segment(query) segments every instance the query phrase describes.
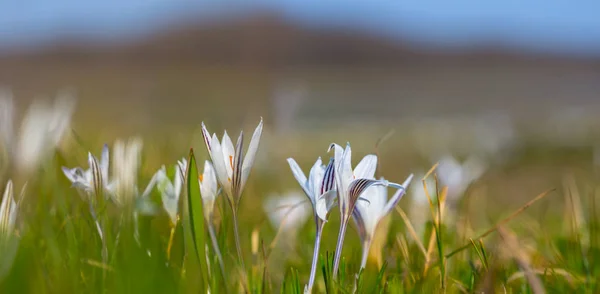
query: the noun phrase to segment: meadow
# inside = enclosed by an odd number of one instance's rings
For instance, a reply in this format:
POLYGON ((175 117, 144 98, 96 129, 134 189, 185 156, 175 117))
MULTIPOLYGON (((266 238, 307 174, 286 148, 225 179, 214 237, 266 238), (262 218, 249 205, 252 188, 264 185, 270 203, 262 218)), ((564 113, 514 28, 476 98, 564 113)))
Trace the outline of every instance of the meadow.
POLYGON ((166 127, 123 141, 106 130, 69 122, 76 109, 67 100, 29 110, 22 122, 14 121, 4 99, 2 182, 7 189, 3 190, 0 283, 1 293, 239 293, 303 293, 310 276, 317 230, 314 222, 323 226, 312 291, 316 293, 528 293, 597 293, 598 261, 597 173, 592 142, 568 145, 537 138, 521 128, 497 148, 474 148, 502 135, 484 137, 459 123, 448 140, 439 142, 435 130, 397 123, 333 126, 292 131, 280 130, 266 119, 259 138, 250 139, 260 117, 247 124, 227 125, 233 143, 243 128, 246 143, 227 149, 219 123, 204 122, 222 144, 224 159, 207 152, 216 140, 203 134, 200 123, 173 131, 166 127), (285 159, 293 157, 306 177, 318 156, 322 158, 322 173, 332 157, 335 187, 323 188, 310 201, 311 188, 302 189, 285 159), (347 141, 353 146, 350 168, 355 168, 363 158, 370 158, 371 176, 355 169, 347 180, 336 178, 345 173, 346 154, 329 145, 333 142, 345 147, 347 141), (367 212, 386 203, 375 199, 381 186, 399 202, 379 212, 367 212), (441 147, 456 151, 458 159, 427 157, 441 147), (347 183, 364 175, 369 178, 361 192, 347 183), (230 163, 231 170, 215 164, 213 177, 207 173, 205 160, 212 162, 230 163), (247 159, 258 145, 255 158, 248 165, 237 158, 240 145, 247 159), (344 241, 339 243, 339 227, 348 222, 344 241), (325 223, 316 214, 317 206, 326 210, 325 223), (363 251, 367 236, 371 244, 366 255, 363 251), (337 262, 336 248, 343 246, 337 262), (414 172, 411 184, 404 180, 414 172), (375 180, 384 175, 386 183, 375 180), (317 205, 322 197, 326 206, 317 205))

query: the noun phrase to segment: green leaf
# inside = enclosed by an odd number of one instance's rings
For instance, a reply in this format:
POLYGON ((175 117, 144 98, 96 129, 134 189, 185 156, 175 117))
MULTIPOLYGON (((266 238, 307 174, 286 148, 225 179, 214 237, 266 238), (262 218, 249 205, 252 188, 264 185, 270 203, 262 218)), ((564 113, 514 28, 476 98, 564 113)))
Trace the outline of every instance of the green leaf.
POLYGON ((195 157, 192 149, 190 149, 187 171, 186 181, 187 193, 187 200, 189 223, 196 254, 200 265, 200 269, 203 282, 203 288, 207 288, 209 284, 208 269, 206 254, 206 234, 202 200, 200 192, 200 188, 198 178, 198 171, 195 157))

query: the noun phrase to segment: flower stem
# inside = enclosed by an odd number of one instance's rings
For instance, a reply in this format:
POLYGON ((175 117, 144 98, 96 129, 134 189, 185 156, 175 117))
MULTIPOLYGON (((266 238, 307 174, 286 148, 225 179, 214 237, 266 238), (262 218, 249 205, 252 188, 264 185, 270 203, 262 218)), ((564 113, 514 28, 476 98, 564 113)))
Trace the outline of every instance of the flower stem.
POLYGON ((337 280, 339 265, 341 257, 342 250, 345 236, 347 225, 349 218, 343 218, 340 227, 337 244, 336 247, 334 260, 333 275, 333 280, 337 280))
POLYGON ((208 229, 209 233, 215 253, 217 256, 218 261, 220 266, 221 272, 223 279, 225 279, 225 273, 224 264, 220 250, 218 244, 214 228, 212 224, 213 223, 209 221, 208 225, 208 229))
POLYGON ((360 269, 364 269, 366 266, 370 249, 372 241, 372 238, 369 236, 367 236, 365 240, 363 242, 362 254, 361 265, 360 269))
POLYGON ((313 257, 312 262, 310 275, 307 287, 305 293, 311 293, 315 278, 319 255, 320 244, 321 240, 322 232, 324 226, 324 222, 317 220, 316 236, 313 253, 313 257))
POLYGON ((244 270, 245 272, 245 263, 244 263, 242 251, 240 242, 238 226, 238 221, 236 208, 232 207, 233 226, 234 230, 234 236, 236 248, 237 249, 238 259, 240 264, 244 270))

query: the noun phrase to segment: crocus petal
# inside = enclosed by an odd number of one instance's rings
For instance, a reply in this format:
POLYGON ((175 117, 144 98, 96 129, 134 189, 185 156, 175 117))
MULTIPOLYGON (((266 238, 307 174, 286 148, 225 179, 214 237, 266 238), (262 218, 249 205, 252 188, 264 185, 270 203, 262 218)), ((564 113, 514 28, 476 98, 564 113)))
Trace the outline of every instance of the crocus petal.
POLYGON ((406 190, 412 180, 414 174, 410 174, 404 182, 401 188, 398 188, 394 195, 391 198, 385 205, 385 206, 382 210, 382 215, 385 215, 391 212, 406 192, 406 190))
POLYGON ((354 175, 356 178, 360 178, 373 179, 376 171, 377 163, 377 156, 375 155, 369 154, 371 155, 366 155, 358 164, 355 168, 354 171, 354 175))
POLYGON ((217 181, 215 173, 213 166, 210 161, 206 160, 204 166, 203 175, 201 183, 201 196, 206 199, 210 198, 215 199, 217 195, 217 181))
POLYGON ((242 177, 241 188, 245 187, 246 183, 255 160, 259 145, 263 127, 263 121, 261 116, 261 119, 253 134, 246 153, 242 167, 242 177))
POLYGON ((212 139, 203 121, 201 124, 202 129, 202 133, 205 144, 207 148, 208 153, 211 154, 212 150, 211 141, 212 139))
POLYGON ((225 163, 225 167, 229 178, 232 179, 233 177, 234 159, 236 150, 235 150, 232 142, 226 131, 225 130, 221 143, 223 160, 225 163))
POLYGON ((187 159, 185 158, 183 158, 177 162, 179 172, 180 172, 181 179, 182 183, 184 182, 187 174, 187 159))
POLYGON ((93 188, 92 192, 93 191, 95 195, 101 195, 103 191, 103 186, 104 180, 97 160, 90 152, 88 155, 88 161, 91 171, 92 178, 91 185, 93 188))
POLYGON ((324 171, 324 173, 320 187, 319 195, 325 194, 327 192, 336 188, 335 183, 336 183, 335 178, 335 163, 333 158, 332 158, 327 166, 324 171))
POLYGON ((307 182, 307 190, 311 192, 310 201, 314 204, 316 201, 316 197, 321 194, 320 192, 322 180, 325 172, 323 167, 321 158, 319 157, 311 169, 309 174, 309 178, 307 182))
POLYGON ((75 167, 77 168, 70 169, 66 167, 63 167, 61 168, 66 177, 73 183, 77 182, 81 180, 82 180, 83 170, 80 168, 75 167))
POLYGON ((231 193, 231 186, 230 179, 226 171, 225 162, 223 162, 222 152, 220 143, 216 137, 214 134, 211 142, 212 146, 212 154, 211 156, 213 164, 218 180, 223 188, 228 197, 233 197, 231 193))
POLYGON ((317 215, 321 220, 326 221, 327 221, 328 216, 329 212, 336 204, 337 197, 337 193, 335 190, 331 190, 320 196, 317 200, 316 207, 316 211, 317 215))
POLYGON ((109 169, 109 149, 108 144, 104 144, 103 147, 101 155, 100 167, 102 176, 104 179, 108 179, 109 169))
POLYGON ((307 189, 307 183, 308 181, 305 175, 297 163, 293 158, 288 158, 287 160, 293 175, 298 182, 305 193, 307 197, 308 197, 312 199, 311 191, 307 189))
POLYGON ((175 196, 176 194, 178 198, 181 193, 184 179, 182 172, 182 171, 178 163, 176 166, 175 164, 175 177, 173 181, 174 190, 175 196))
POLYGON ((356 179, 349 185, 348 192, 348 197, 347 202, 345 207, 341 207, 341 213, 348 216, 352 211, 358 199, 366 189, 374 185, 386 185, 387 183, 383 181, 367 179, 356 179))
POLYGON ((243 189, 242 184, 242 161, 243 137, 243 133, 241 131, 237 141, 236 148, 237 148, 233 162, 232 188, 233 193, 237 198, 241 197, 242 189, 243 189))

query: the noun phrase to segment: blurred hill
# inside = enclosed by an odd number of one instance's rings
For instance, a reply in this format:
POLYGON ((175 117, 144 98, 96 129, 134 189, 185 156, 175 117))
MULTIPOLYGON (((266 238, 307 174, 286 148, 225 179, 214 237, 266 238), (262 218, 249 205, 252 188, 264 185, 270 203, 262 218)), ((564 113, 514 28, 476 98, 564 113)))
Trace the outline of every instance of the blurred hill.
POLYGON ((57 40, 39 48, 32 48, 22 51, 0 53, 1 60, 5 66, 9 61, 28 62, 65 62, 69 63, 86 62, 107 62, 139 64, 191 62, 211 65, 260 66, 273 67, 296 66, 304 67, 319 66, 397 66, 407 64, 415 64, 447 62, 470 62, 503 63, 509 62, 538 64, 569 65, 588 67, 600 66, 600 60, 571 58, 565 56, 532 54, 524 52, 512 52, 492 44, 486 47, 464 48, 459 50, 419 47, 396 40, 359 31, 349 31, 342 28, 308 28, 295 25, 274 14, 262 13, 229 20, 206 23, 185 20, 163 29, 152 35, 113 43, 103 44, 67 39, 57 40))
POLYGON ((113 43, 83 43, 76 40, 61 40, 40 47, 0 53, 0 84, 10 86, 20 98, 55 92, 62 87, 73 86, 79 90, 83 108, 87 111, 86 119, 106 119, 98 114, 99 107, 110 107, 109 119, 130 124, 146 124, 150 121, 185 122, 226 110, 242 120, 255 114, 269 115, 273 89, 282 80, 291 79, 305 82, 310 88, 307 104, 314 103, 314 110, 309 106, 301 106, 300 114, 310 119, 336 115, 378 119, 396 119, 402 116, 437 115, 441 113, 469 113, 487 110, 520 113, 527 116, 541 109, 574 105, 596 105, 600 91, 600 60, 510 51, 495 44, 459 50, 420 47, 397 40, 344 29, 320 29, 296 26, 273 14, 263 13, 226 21, 206 23, 184 20, 152 35, 113 43))

